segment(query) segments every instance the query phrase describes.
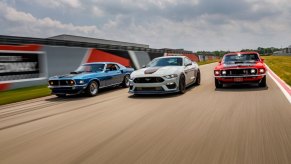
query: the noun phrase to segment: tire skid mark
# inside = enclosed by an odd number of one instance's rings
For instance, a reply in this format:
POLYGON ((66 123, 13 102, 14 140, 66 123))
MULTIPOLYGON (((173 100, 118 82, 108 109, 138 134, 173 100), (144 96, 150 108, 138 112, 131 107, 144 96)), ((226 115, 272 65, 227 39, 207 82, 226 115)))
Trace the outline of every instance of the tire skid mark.
MULTIPOLYGON (((17 106, 19 108, 5 110, 5 109, 0 110, 0 116, 1 114, 5 114, 7 113, 16 111, 23 110, 31 108, 36 107, 47 104, 49 104, 52 102, 47 102, 42 100, 37 102, 33 102, 30 104, 21 104, 23 105, 27 105, 23 107, 21 105, 17 106), (43 103, 38 103, 41 102, 43 103), (36 103, 38 104, 35 104, 36 103)), ((56 100, 55 103, 60 102, 62 101, 60 100, 56 100)))
MULTIPOLYGON (((54 104, 48 103, 43 104, 38 106, 36 106, 32 108, 26 108, 21 110, 10 112, 8 112, 4 114, 0 114, 0 120, 4 118, 5 118, 21 114, 30 112, 38 110, 41 110, 45 108, 50 107, 54 105, 60 105, 60 103, 52 103, 54 104)), ((61 104, 63 104, 62 102, 61 104)))
MULTIPOLYGON (((98 110, 98 112, 88 116, 81 118, 83 119, 74 120, 73 122, 66 124, 58 126, 60 127, 55 127, 55 128, 50 130, 46 130, 45 133, 41 134, 41 136, 44 136, 51 134, 67 127, 69 127, 75 124, 78 124, 80 122, 85 121, 89 119, 93 118, 99 115, 101 115, 109 111, 106 109, 100 109, 102 110, 98 110)), ((28 142, 34 141, 34 139, 40 137, 40 136, 35 136, 34 138, 32 137, 28 140, 26 140, 26 141, 19 144, 18 146, 21 145, 26 144, 28 142)), ((24 136, 19 136, 18 139, 23 137, 24 136)), ((40 134, 39 133, 35 131, 32 133, 36 133, 40 134)), ((2 150, 6 152, 8 150, 2 150)), ((118 110, 120 109, 116 109, 114 110, 118 110)), ((1 155, 1 150, 0 153, 1 155)), ((30 133, 29 135, 31 135, 30 133)))
MULTIPOLYGON (((38 110, 39 110, 55 105, 60 105, 72 102, 68 99, 68 100, 59 99, 61 100, 56 100, 56 102, 48 102, 40 104, 35 104, 31 106, 22 108, 21 107, 19 112, 19 109, 12 110, 16 112, 12 112, 8 111, 2 113, 5 113, 3 114, 2 115, 0 111, 0 122, 3 121, 3 120, 1 120, 1 119, 10 117, 25 113, 32 112, 38 110), (24 110, 21 110, 22 109, 24 110)), ((5 119, 4 121, 6 121, 10 119, 5 119)), ((19 117, 21 117, 20 115, 19 117)))
POLYGON ((23 101, 10 104, 7 104, 0 107, 0 111, 3 110, 11 108, 18 107, 23 105, 27 105, 29 104, 41 102, 50 97, 52 96, 47 96, 45 97, 34 99, 23 101))
POLYGON ((37 118, 22 122, 6 126, 2 127, 0 127, 0 131, 4 130, 18 126, 33 122, 43 119, 49 118, 55 116, 64 114, 70 112, 82 109, 83 108, 84 108, 95 105, 100 103, 104 103, 105 102, 114 100, 116 98, 121 97, 119 96, 117 97, 115 97, 101 101, 94 103, 78 107, 70 109, 66 111, 61 112, 52 114, 45 116, 37 118))

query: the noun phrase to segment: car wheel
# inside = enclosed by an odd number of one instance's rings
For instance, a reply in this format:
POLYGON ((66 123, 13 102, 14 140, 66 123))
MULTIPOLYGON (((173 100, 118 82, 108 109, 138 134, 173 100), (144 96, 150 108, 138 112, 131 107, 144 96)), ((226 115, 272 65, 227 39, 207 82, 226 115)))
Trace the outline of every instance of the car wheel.
POLYGON ((259 84, 259 87, 266 87, 266 76, 264 76, 264 77, 259 84))
POLYGON ((180 94, 184 94, 186 91, 186 86, 185 77, 183 74, 180 76, 179 83, 179 90, 180 94))
POLYGON ((196 80, 194 84, 196 85, 200 85, 201 79, 201 74, 199 68, 198 70, 196 80))
POLYGON ((223 86, 224 85, 220 83, 219 80, 215 79, 215 87, 218 88, 222 88, 223 86))
POLYGON ((122 87, 124 88, 128 88, 130 84, 129 79, 130 78, 129 75, 125 75, 124 78, 123 82, 122 83, 122 87))
POLYGON ((99 88, 99 86, 97 82, 95 81, 93 81, 89 83, 88 87, 87 87, 85 92, 87 95, 92 97, 97 95, 99 88))
POLYGON ((66 94, 56 94, 56 96, 62 98, 66 97, 66 94))

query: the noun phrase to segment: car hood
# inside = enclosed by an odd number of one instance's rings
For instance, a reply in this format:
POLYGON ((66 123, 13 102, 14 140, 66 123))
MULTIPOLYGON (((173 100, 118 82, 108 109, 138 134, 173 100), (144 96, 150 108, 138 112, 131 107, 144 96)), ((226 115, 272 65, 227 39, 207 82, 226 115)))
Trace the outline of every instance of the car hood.
POLYGON ((231 64, 225 63, 219 64, 219 65, 214 68, 216 69, 225 69, 240 68, 260 68, 264 67, 264 64, 260 62, 256 62, 258 63, 245 63, 231 64))
POLYGON ((55 76, 51 77, 50 80, 54 80, 55 79, 60 80, 65 79, 63 80, 68 79, 84 79, 89 78, 93 76, 95 76, 101 73, 102 72, 98 73, 94 72, 95 73, 86 73, 74 74, 70 74, 55 76))
POLYGON ((180 66, 166 66, 164 67, 149 67, 145 68, 135 71, 131 74, 131 77, 150 76, 164 76, 174 74, 180 74, 182 72, 182 68, 184 67, 180 66))

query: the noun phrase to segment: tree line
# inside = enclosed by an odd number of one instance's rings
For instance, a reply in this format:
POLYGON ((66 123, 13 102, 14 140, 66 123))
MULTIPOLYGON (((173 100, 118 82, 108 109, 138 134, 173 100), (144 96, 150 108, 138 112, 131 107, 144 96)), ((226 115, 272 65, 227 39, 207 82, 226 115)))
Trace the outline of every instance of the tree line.
MULTIPOLYGON (((259 47, 256 49, 243 49, 239 52, 244 52, 253 51, 257 52, 262 55, 270 55, 277 51, 281 51, 283 49, 281 48, 269 47, 267 48, 259 47)), ((225 54, 232 52, 230 51, 223 51, 219 50, 221 51, 197 51, 196 54, 199 55, 213 56, 217 56, 221 57, 225 54)))

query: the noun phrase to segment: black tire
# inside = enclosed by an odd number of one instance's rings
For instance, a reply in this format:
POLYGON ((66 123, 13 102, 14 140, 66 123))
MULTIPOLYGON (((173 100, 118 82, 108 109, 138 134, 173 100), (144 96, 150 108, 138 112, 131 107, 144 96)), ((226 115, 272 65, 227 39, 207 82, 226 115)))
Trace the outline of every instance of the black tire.
POLYGON ((66 97, 66 94, 56 94, 57 97, 62 98, 66 97))
POLYGON ((264 77, 259 84, 259 87, 263 87, 261 88, 266 87, 266 76, 264 76, 264 77))
POLYGON ((200 85, 201 79, 201 74, 199 68, 198 70, 196 80, 194 84, 195 85, 197 86, 200 85))
POLYGON ((218 88, 222 88, 223 86, 224 85, 220 83, 219 80, 215 79, 215 87, 218 88))
POLYGON ((182 75, 180 75, 179 84, 179 92, 180 94, 184 94, 186 91, 186 86, 185 77, 182 73, 182 75))
POLYGON ((86 95, 90 96, 91 97, 96 96, 99 90, 99 86, 97 82, 95 81, 91 81, 93 82, 90 82, 85 91, 86 95))
POLYGON ((129 86, 129 80, 130 76, 129 75, 125 75, 121 86, 124 88, 128 88, 129 86))

